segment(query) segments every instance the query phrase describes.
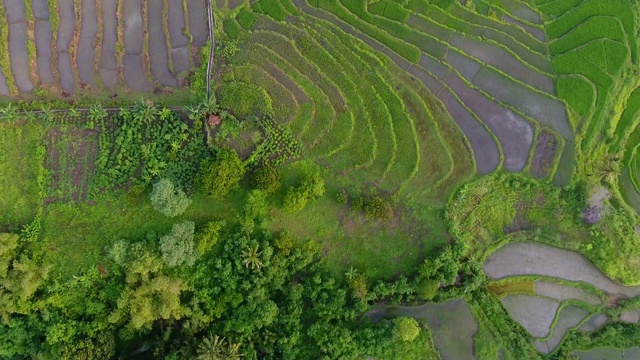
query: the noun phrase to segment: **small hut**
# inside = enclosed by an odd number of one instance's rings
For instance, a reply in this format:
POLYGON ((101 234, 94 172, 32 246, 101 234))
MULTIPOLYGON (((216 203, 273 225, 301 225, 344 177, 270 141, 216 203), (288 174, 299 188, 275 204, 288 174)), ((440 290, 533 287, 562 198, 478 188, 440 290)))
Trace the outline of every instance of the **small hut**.
POLYGON ((219 115, 215 114, 210 114, 208 120, 208 124, 211 126, 216 126, 220 124, 221 122, 221 118, 219 115))

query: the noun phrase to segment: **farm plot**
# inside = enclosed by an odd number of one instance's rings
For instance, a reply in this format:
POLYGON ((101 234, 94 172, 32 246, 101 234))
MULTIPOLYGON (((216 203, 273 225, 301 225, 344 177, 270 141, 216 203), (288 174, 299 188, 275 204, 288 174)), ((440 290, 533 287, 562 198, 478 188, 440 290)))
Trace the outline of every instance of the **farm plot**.
POLYGON ((179 0, 161 1, 135 0, 120 2, 116 0, 105 0, 97 2, 90 0, 61 0, 51 6, 46 0, 29 0, 30 6, 25 6, 26 2, 13 2, 3 1, 0 5, 0 22, 7 31, 1 34, 6 48, 0 81, 0 95, 19 96, 29 94, 36 88, 45 87, 53 94, 69 96, 77 90, 98 92, 104 89, 115 91, 149 91, 164 87, 181 87, 192 66, 196 64, 198 49, 206 43, 209 34, 204 1, 185 1, 179 0))
POLYGON ((478 326, 469 308, 464 300, 460 299, 455 299, 439 304, 428 303, 417 307, 406 307, 388 308, 386 315, 392 317, 401 316, 410 317, 427 322, 429 328, 432 332, 435 346, 440 353, 443 360, 468 359, 474 359, 474 350, 473 337, 478 330, 478 326))
POLYGON ((583 140, 577 144, 579 148, 588 149, 601 140, 603 135, 609 133, 615 125, 600 118, 617 107, 624 97, 618 94, 617 84, 612 77, 618 74, 628 64, 637 62, 637 25, 630 4, 625 1, 616 0, 605 3, 592 0, 579 2, 572 1, 562 2, 552 2, 539 6, 539 10, 552 18, 545 28, 549 38, 554 70, 561 76, 558 86, 558 95, 579 113, 583 124, 583 140), (562 77, 570 74, 574 77, 562 77))
POLYGON ((42 171, 45 153, 44 148, 41 144, 41 139, 44 133, 44 128, 34 125, 25 127, 21 122, 14 124, 6 122, 0 122, 0 193, 0 227, 4 228, 8 224, 25 224, 31 221, 35 215, 40 205, 40 191, 44 175, 42 171))
POLYGON ((589 332, 594 331, 598 329, 604 325, 608 320, 608 317, 604 314, 592 314, 587 320, 583 322, 579 329, 584 332, 589 332))
POLYGON ((580 360, 599 360, 603 359, 612 360, 627 360, 636 359, 640 358, 640 347, 635 347, 623 350, 612 348, 598 348, 587 351, 577 351, 571 354, 575 356, 580 360))
POLYGON ((554 162, 561 145, 554 133, 543 128, 538 134, 536 142, 536 145, 530 167, 530 174, 536 178, 541 179, 547 178, 551 174, 554 162))
POLYGON ((554 282, 541 280, 535 283, 535 295, 556 299, 560 301, 571 300, 577 300, 591 305, 596 306, 602 303, 599 297, 595 294, 586 290, 577 287, 561 284, 554 282))
POLYGON ((447 109, 462 128, 474 150, 478 171, 482 173, 491 172, 501 163, 508 171, 519 171, 523 169, 529 158, 533 135, 532 127, 522 116, 535 120, 569 140, 573 135, 564 106, 551 96, 554 92, 553 79, 549 76, 551 64, 546 57, 546 46, 520 29, 514 29, 498 22, 492 27, 486 18, 478 18, 462 7, 454 6, 453 15, 444 13, 437 7, 429 8, 429 16, 423 16, 410 5, 403 10, 407 17, 395 17, 374 7, 371 13, 354 8, 345 2, 329 5, 323 2, 317 3, 320 8, 338 16, 331 18, 321 15, 322 11, 310 8, 301 1, 296 1, 303 11, 317 17, 323 17, 343 28, 353 27, 354 35, 361 37, 371 36, 382 42, 375 46, 370 44, 376 40, 372 39, 366 43, 378 50, 384 49, 397 53, 390 57, 399 67, 409 66, 407 71, 422 81, 433 93, 438 94, 447 109), (385 31, 386 35, 405 40, 422 52, 417 62, 370 33, 364 23, 373 23, 385 31), (541 61, 546 63, 547 71, 540 71, 510 50, 519 46, 533 57, 542 56, 541 61), (483 134, 482 126, 487 126, 499 143, 498 147, 491 146, 492 138, 483 134), (504 43, 504 36, 519 45, 509 46, 497 46, 496 42, 504 43), (493 41, 480 41, 486 37, 492 38, 487 33, 497 34, 493 41), (451 70, 459 72, 463 79, 457 80, 451 70), (523 140, 516 144, 507 140, 516 138, 523 140))
POLYGON ((490 278, 497 279, 520 275, 538 275, 558 278, 576 282, 586 282, 610 295, 620 294, 630 298, 640 295, 640 286, 627 287, 616 284, 607 277, 587 259, 582 255, 572 251, 566 250, 543 244, 531 242, 517 242, 507 244, 490 255, 483 264, 483 269, 490 278))
POLYGON ((47 159, 50 178, 49 191, 45 202, 62 201, 62 202, 71 201, 77 202, 87 199, 90 181, 95 168, 95 163, 99 150, 98 137, 98 131, 91 129, 82 129, 74 126, 50 127, 47 132, 47 159))
POLYGON ((583 319, 589 314, 589 311, 573 305, 567 305, 560 310, 558 317, 553 327, 551 336, 547 339, 543 340, 534 341, 534 344, 539 351, 544 354, 547 354, 555 350, 562 341, 568 330, 575 327, 580 324, 583 319))
POLYGON ((560 306, 559 302, 549 299, 525 295, 508 295, 501 299, 503 304, 513 319, 525 328, 526 331, 533 337, 546 337, 550 332, 551 326, 558 310, 560 306))
POLYGON ((358 40, 345 36, 341 29, 319 19, 310 19, 303 16, 286 25, 273 22, 265 17, 258 17, 253 25, 251 48, 242 49, 234 66, 234 76, 244 80, 262 78, 257 82, 268 95, 277 120, 288 124, 294 136, 299 139, 311 156, 337 173, 357 181, 373 184, 386 191, 395 193, 408 187, 416 190, 425 191, 444 183, 445 178, 467 176, 470 165, 464 154, 468 154, 463 141, 449 125, 442 124, 443 130, 439 130, 432 113, 440 110, 432 103, 433 98, 422 84, 413 80, 392 62, 373 53, 358 40), (459 148, 455 157, 461 160, 454 166, 450 148, 459 148), (417 176, 422 171, 427 176, 417 176))

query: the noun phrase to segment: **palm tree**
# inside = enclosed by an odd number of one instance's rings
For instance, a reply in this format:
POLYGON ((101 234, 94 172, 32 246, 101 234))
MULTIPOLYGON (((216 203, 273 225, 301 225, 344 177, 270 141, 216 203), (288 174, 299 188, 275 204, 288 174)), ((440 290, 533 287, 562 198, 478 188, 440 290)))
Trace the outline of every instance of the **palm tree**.
POLYGON ((191 120, 195 120, 199 118, 202 114, 202 110, 200 109, 200 105, 190 106, 192 105, 188 105, 184 107, 184 112, 187 113, 189 119, 191 120))
POLYGON ((258 246, 254 247, 247 247, 242 251, 243 263, 247 268, 255 269, 259 269, 264 265, 260 259, 261 251, 258 251, 258 246))
POLYGON ((347 272, 345 274, 347 280, 351 281, 355 279, 357 277, 358 273, 357 269, 355 269, 352 265, 347 272))
POLYGON ((154 120, 158 112, 154 104, 150 101, 140 101, 134 105, 133 111, 134 117, 137 121, 140 121, 145 123, 149 123, 154 120))
POLYGON ((32 110, 25 110, 23 114, 25 119, 30 122, 37 120, 37 114, 32 110))
POLYGON ((49 106, 44 105, 41 109, 41 111, 40 115, 42 120, 46 122, 52 122, 54 118, 54 113, 49 106))
POLYGON ((198 347, 196 360, 238 360, 244 355, 239 352, 240 344, 227 343, 224 338, 217 335, 204 339, 202 343, 198 347))
POLYGON ((159 111, 159 116, 161 120, 165 121, 169 119, 172 113, 171 110, 165 107, 164 106, 160 112, 159 111))
POLYGON ((13 122, 18 118, 18 114, 17 110, 13 104, 12 103, 8 103, 5 107, 1 108, 0 109, 0 118, 13 122))
POLYGON ((91 121, 97 122, 105 118, 107 114, 107 113, 102 107, 100 103, 95 103, 90 106, 88 115, 88 119, 91 121))

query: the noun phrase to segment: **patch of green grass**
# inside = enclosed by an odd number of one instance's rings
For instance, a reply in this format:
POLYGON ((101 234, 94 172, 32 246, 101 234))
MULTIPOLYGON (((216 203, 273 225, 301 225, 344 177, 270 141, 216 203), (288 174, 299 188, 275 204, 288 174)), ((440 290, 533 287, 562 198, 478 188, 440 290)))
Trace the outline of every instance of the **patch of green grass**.
POLYGON ((116 196, 111 200, 102 200, 92 204, 56 203, 48 205, 44 211, 42 241, 33 245, 35 250, 40 252, 44 257, 44 263, 53 264, 59 275, 65 278, 80 274, 105 262, 105 248, 120 239, 126 239, 133 242, 146 240, 148 234, 154 234, 154 239, 169 232, 173 224, 186 220, 194 221, 197 229, 213 219, 233 220, 244 200, 244 192, 236 191, 225 202, 215 201, 199 193, 192 196, 193 202, 183 215, 175 218, 169 218, 154 210, 149 199, 148 192, 133 200, 125 200, 125 196, 116 196))
POLYGON ((559 77, 556 84, 558 97, 565 100, 568 104, 582 116, 586 116, 591 112, 594 105, 594 101, 596 96, 595 87, 585 78, 574 75, 565 76, 559 77))
MULTIPOLYGON (((397 225, 393 223, 380 223, 368 219, 361 213, 350 214, 350 209, 338 204, 332 197, 326 195, 301 212, 293 214, 274 209, 271 214, 273 219, 272 228, 276 230, 286 229, 299 238, 312 238, 320 244, 324 260, 330 272, 339 277, 351 266, 362 270, 369 280, 390 279, 410 271, 420 264, 426 255, 445 244, 446 225, 439 215, 439 210, 425 209, 420 218, 408 219, 397 225), (419 232, 412 227, 423 228, 419 232)), ((336 183, 327 183, 327 194, 333 194, 338 188, 336 183)))
POLYGON ((219 92, 219 99, 221 107, 225 109, 229 109, 236 117, 243 118, 252 114, 267 114, 272 112, 271 108, 270 99, 263 89, 255 85, 237 81, 223 84, 219 92))
POLYGON ((41 140, 44 133, 44 127, 33 124, 25 125, 8 123, 3 121, 0 126, 0 228, 8 225, 25 224, 31 222, 40 206, 40 197, 38 181, 38 175, 43 164, 38 163, 38 152, 45 149, 38 150, 42 145, 41 140))
POLYGON ((556 72, 560 74, 581 74, 589 79, 597 85, 606 89, 610 88, 613 84, 613 81, 611 77, 601 69, 589 61, 581 54, 575 51, 571 51, 561 54, 553 59, 553 66, 556 72))

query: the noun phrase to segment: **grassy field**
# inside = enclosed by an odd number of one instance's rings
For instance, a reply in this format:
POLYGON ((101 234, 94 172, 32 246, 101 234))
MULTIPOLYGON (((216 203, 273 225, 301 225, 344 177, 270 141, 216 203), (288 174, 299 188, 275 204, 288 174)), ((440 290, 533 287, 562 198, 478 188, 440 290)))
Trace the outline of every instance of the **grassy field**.
POLYGON ((14 124, 6 123, 0 123, 0 187, 2 191, 0 198, 0 226, 5 227, 12 224, 26 224, 32 221, 41 205, 41 187, 38 182, 38 177, 42 172, 44 157, 42 138, 44 134, 44 127, 34 124, 26 125, 22 120, 14 124))

